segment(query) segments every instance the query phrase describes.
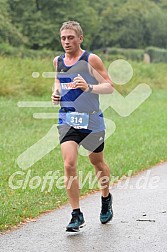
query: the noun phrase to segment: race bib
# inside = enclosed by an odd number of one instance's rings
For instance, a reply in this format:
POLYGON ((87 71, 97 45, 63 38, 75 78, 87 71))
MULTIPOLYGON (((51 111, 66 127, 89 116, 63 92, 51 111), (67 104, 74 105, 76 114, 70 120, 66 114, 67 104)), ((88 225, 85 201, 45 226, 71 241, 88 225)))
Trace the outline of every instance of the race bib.
POLYGON ((89 114, 85 113, 73 112, 67 112, 66 115, 66 123, 73 127, 77 129, 86 129, 88 128, 89 118, 89 114))

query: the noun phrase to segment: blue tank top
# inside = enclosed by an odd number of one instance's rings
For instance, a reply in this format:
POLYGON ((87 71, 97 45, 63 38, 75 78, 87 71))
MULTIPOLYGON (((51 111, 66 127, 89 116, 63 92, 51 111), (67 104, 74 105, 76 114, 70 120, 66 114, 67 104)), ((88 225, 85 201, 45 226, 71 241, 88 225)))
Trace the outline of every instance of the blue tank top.
POLYGON ((92 93, 84 92, 79 88, 75 88, 73 83, 73 79, 79 74, 83 77, 88 84, 98 85, 98 81, 90 74, 88 66, 88 58, 90 53, 85 50, 77 62, 71 66, 66 66, 64 62, 64 54, 58 57, 57 68, 57 78, 60 82, 60 88, 61 98, 60 105, 61 107, 59 111, 59 116, 58 125, 62 125, 66 123, 66 113, 70 111, 85 113, 89 113, 89 121, 87 129, 80 129, 80 131, 85 132, 96 132, 103 131, 105 128, 103 116, 99 106, 99 95, 92 93))

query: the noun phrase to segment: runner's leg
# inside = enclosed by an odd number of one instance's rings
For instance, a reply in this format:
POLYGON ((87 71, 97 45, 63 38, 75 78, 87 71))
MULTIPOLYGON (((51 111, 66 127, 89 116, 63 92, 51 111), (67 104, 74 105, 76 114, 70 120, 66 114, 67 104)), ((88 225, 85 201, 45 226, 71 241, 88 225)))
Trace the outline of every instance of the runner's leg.
POLYGON ((72 207, 72 209, 76 209, 79 208, 79 194, 80 196, 79 184, 77 174, 76 166, 78 154, 78 145, 76 142, 72 141, 66 141, 61 144, 61 149, 64 162, 64 170, 65 180, 66 190, 68 197, 70 203, 72 207))
POLYGON ((109 195, 109 191, 110 175, 110 171, 108 166, 105 162, 104 160, 104 156, 103 151, 97 153, 93 152, 89 155, 90 162, 92 163, 95 169, 97 175, 100 170, 100 176, 98 176, 98 178, 103 189, 101 189, 103 198, 104 197, 107 197, 109 195))

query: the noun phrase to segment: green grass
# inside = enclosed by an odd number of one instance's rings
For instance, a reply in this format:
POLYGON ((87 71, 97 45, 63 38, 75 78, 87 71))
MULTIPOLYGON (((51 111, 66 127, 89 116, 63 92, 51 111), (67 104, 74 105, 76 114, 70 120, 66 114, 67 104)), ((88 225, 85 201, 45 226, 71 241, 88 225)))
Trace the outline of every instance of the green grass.
MULTIPOLYGON (((58 108, 21 108, 17 107, 17 102, 22 100, 43 101, 49 101, 51 92, 52 80, 41 78, 33 80, 30 76, 24 77, 21 72, 27 67, 26 73, 30 75, 31 71, 48 71, 49 61, 41 62, 41 69, 38 61, 27 62, 23 60, 22 64, 15 61, 15 69, 12 63, 8 65, 10 59, 4 59, 5 63, 9 68, 4 71, 1 75, 1 79, 5 78, 1 84, 1 91, 11 87, 15 95, 12 98, 12 93, 4 91, 4 96, 0 98, 0 111, 1 119, 0 130, 1 130, 0 141, 0 231, 6 230, 28 218, 32 218, 50 209, 54 209, 67 201, 66 193, 64 189, 57 189, 55 182, 51 191, 48 193, 48 184, 42 193, 41 188, 42 182, 37 189, 31 189, 29 184, 32 178, 39 176, 42 180, 48 171, 60 171, 59 176, 63 176, 63 164, 60 150, 60 146, 57 147, 27 170, 23 171, 17 165, 16 159, 20 154, 44 136, 55 123, 54 119, 43 120, 33 118, 33 113, 44 112, 55 112, 58 108), (9 179, 12 174, 18 171, 22 171, 22 175, 17 175, 14 181, 15 185, 22 180, 25 182, 27 172, 31 171, 26 188, 23 190, 23 185, 18 189, 11 189, 9 185, 9 179), (27 90, 33 90, 36 84, 36 89, 43 87, 42 92, 35 92, 34 96, 27 90), (22 85, 27 88, 20 91, 22 85), (11 81, 12 85, 10 86, 7 79, 11 81), (32 69, 37 64, 35 70, 32 69), (13 72, 13 82, 11 75, 13 72), (21 73, 17 71, 20 69, 21 73)), ((127 174, 129 170, 133 170, 133 173, 147 168, 167 159, 166 147, 167 137, 166 124, 167 126, 166 105, 167 107, 166 75, 160 76, 165 69, 165 65, 143 65, 139 63, 133 63, 137 72, 135 79, 137 84, 141 83, 140 78, 146 83, 149 79, 152 84, 153 93, 142 105, 129 116, 124 118, 119 116, 116 112, 109 108, 104 113, 105 117, 113 120, 116 125, 116 129, 113 135, 105 141, 105 160, 109 164, 111 171, 111 175, 119 178, 127 174), (158 69, 156 73, 153 70, 158 69), (153 76, 156 76, 156 81, 153 76)), ((93 169, 86 157, 79 155, 78 162, 78 170, 83 171, 85 177, 93 169)), ((80 192, 83 195, 91 191, 87 182, 80 192)), ((134 84, 130 88, 128 83, 126 88, 122 87, 121 93, 128 92, 132 89, 134 84)), ((98 187, 96 183, 94 190, 98 187)))
POLYGON ((14 58, 0 57, 0 95, 2 96, 15 97, 24 97, 28 95, 33 95, 40 96, 51 93, 51 87, 50 83, 53 83, 54 80, 52 79, 43 78, 42 75, 43 72, 50 72, 54 71, 53 65, 52 63, 54 56, 53 54, 53 58, 47 59, 28 59, 30 58, 24 59, 14 58), (33 78, 32 75, 33 72, 39 72, 40 75, 39 78, 33 78))
MULTIPOLYGON (((25 99, 26 95, 31 96, 47 97, 50 95, 53 79, 45 78, 41 77, 43 72, 53 72, 54 70, 52 62, 55 55, 53 55, 53 58, 47 59, 26 59, 10 58, 0 57, 0 96, 5 96, 9 98, 14 97, 25 99), (32 78, 32 72, 39 72, 40 75, 39 78, 32 78)), ((163 89, 167 87, 167 75, 166 73, 167 65, 163 63, 155 64, 146 64, 134 62, 130 62, 133 68, 134 73, 132 79, 125 88, 119 87, 117 84, 117 88, 120 92, 127 93, 138 84, 143 82, 149 84, 153 88, 159 88, 163 89)), ((106 62, 107 69, 111 62, 106 62)))

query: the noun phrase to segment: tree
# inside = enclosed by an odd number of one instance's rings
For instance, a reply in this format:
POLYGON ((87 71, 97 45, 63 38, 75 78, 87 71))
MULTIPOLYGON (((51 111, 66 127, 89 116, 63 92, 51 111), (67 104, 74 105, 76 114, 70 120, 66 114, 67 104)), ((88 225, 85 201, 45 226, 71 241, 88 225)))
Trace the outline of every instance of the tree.
POLYGON ((9 7, 8 2, 4 0, 0 0, 0 7, 1 5, 0 12, 0 42, 3 43, 8 43, 12 45, 16 46, 24 42, 25 40, 21 33, 17 30, 15 26, 12 24, 9 12, 9 7))
POLYGON ((155 10, 151 13, 149 13, 146 17, 146 22, 147 34, 146 33, 147 40, 147 44, 150 45, 158 47, 167 48, 167 29, 166 31, 167 23, 167 17, 165 12, 164 12, 160 9, 156 10, 155 12, 155 10))
POLYGON ((1 26, 0 30, 1 40, 13 45, 23 44, 29 48, 36 49, 48 48, 54 50, 61 50, 59 29, 63 21, 75 20, 81 23, 84 33, 84 38, 83 47, 91 50, 103 47, 122 47, 143 48, 147 46, 154 45, 163 47, 167 47, 166 38, 166 27, 167 23, 166 18, 167 3, 166 0, 102 0, 86 0, 82 1, 78 0, 51 0, 48 1, 44 0, 0 0, 1 7, 0 16, 0 22, 1 26))
MULTIPOLYGON (((155 25, 155 28, 152 27, 154 31, 156 31, 160 38, 165 41, 164 37, 167 37, 159 31, 163 31, 165 32, 165 27, 166 21, 161 9, 158 5, 151 1, 140 0, 140 2, 137 0, 130 0, 126 1, 120 0, 116 5, 115 1, 114 1, 108 5, 106 9, 102 13, 102 17, 100 31, 99 35, 97 35, 98 45, 100 47, 114 46, 128 48, 143 48, 152 44, 154 39, 156 41, 156 35, 152 36, 153 39, 150 40, 148 35, 152 33, 151 28, 151 22, 152 24, 161 16, 161 24, 162 26, 160 30, 159 25, 155 25), (153 22, 153 15, 155 19, 155 13, 158 13, 156 18, 153 22), (146 25, 149 20, 150 25, 146 25)), ((160 45, 166 46, 163 41, 160 45)))
POLYGON ((98 19, 96 13, 94 9, 88 5, 88 0, 82 1, 78 0, 74 0, 70 2, 67 0, 51 0, 47 2, 46 0, 31 0, 27 1, 21 0, 8 0, 10 5, 10 9, 12 18, 12 22, 16 25, 21 33, 29 39, 27 45, 31 48, 36 49, 40 48, 61 49, 59 42, 59 29, 62 22, 69 20, 74 20, 79 21, 82 25, 86 35, 84 41, 84 46, 90 47, 93 40, 93 35, 94 31, 98 25, 98 19))

